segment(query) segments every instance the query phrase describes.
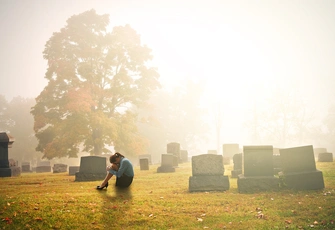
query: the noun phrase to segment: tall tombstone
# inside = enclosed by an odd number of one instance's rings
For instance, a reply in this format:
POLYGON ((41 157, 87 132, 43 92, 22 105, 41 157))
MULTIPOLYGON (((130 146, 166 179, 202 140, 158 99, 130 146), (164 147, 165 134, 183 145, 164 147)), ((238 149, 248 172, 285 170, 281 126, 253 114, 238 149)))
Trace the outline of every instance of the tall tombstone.
POLYGON ((282 181, 282 185, 286 187, 291 189, 304 190, 315 190, 324 188, 324 183, 323 176, 322 172, 316 169, 315 157, 314 156, 313 145, 305 146, 290 148, 280 149, 280 154, 282 167, 282 171, 278 173, 282 181))
POLYGON ((178 164, 180 160, 180 143, 174 142, 172 142, 167 144, 167 154, 171 154, 175 156, 174 161, 174 166, 178 166, 178 164))
POLYGON ((107 159, 106 157, 96 156, 83 156, 80 161, 80 165, 79 172, 75 172, 75 181, 90 181, 103 180, 106 176, 107 172, 106 171, 107 163, 107 159))
POLYGON ((11 148, 14 141, 14 137, 5 132, 1 132, 3 133, 0 133, 0 177, 6 177, 19 176, 21 173, 21 167, 17 166, 14 160, 10 160, 8 157, 8 148, 11 148))
POLYGON ((174 162, 176 157, 174 155, 170 154, 162 154, 161 157, 161 167, 160 165, 157 169, 157 173, 175 172, 174 162))
POLYGON ((239 146, 239 144, 235 143, 227 143, 222 145, 222 152, 224 165, 229 165, 230 163, 230 159, 236 154, 240 153, 239 146))
POLYGON ((193 156, 192 159, 192 176, 189 177, 189 192, 208 191, 222 191, 229 190, 230 186, 228 176, 224 176, 224 167, 223 162, 222 155, 212 154, 201 154, 203 155, 193 156))
POLYGON ((231 177, 233 178, 237 178, 239 174, 242 174, 242 153, 237 153, 239 154, 234 154, 233 157, 233 170, 231 172, 231 177))
POLYGON ((184 162, 188 162, 188 151, 186 150, 180 150, 180 156, 181 162, 186 163, 184 162))
POLYGON ((237 179, 238 191, 241 193, 251 193, 261 191, 271 191, 279 189, 279 178, 274 176, 273 161, 273 147, 265 145, 263 146, 244 146, 243 148, 244 174, 240 174, 237 179))

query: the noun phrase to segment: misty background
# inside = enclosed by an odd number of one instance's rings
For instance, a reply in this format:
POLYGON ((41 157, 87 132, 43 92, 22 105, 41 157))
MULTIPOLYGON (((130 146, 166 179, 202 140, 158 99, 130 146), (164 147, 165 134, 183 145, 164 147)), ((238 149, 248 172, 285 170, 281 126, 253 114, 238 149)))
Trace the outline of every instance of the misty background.
MULTIPOLYGON (((47 66, 42 54, 45 44, 53 34, 65 26, 67 18, 94 8, 98 14, 109 14, 111 27, 128 24, 140 34, 142 42, 152 49, 153 65, 157 66, 163 93, 156 92, 151 99, 158 109, 153 113, 157 118, 166 116, 161 98, 168 97, 172 107, 174 102, 173 97, 182 92, 189 96, 181 108, 186 108, 188 104, 194 104, 193 110, 188 110, 190 119, 201 114, 202 121, 208 125, 203 139, 194 139, 185 147, 191 155, 206 153, 208 149, 217 149, 221 151, 220 146, 225 143, 237 143, 241 146, 246 145, 273 145, 278 148, 308 145, 325 148, 332 153, 335 149, 334 138, 335 127, 333 114, 335 102, 334 82, 335 64, 335 2, 331 0, 281 1, 190 1, 125 0, 121 1, 107 0, 56 0, 1 0, 0 5, 0 26, 2 33, 0 45, 0 73, 1 79, 0 92, 9 103, 19 96, 32 103, 30 98, 36 98, 48 83, 44 78, 47 66), (187 88, 188 84, 199 85, 187 88)), ((151 142, 162 143, 163 151, 168 141, 185 142, 175 135, 175 139, 170 138, 163 142, 158 141, 152 137, 151 142)), ((28 113, 20 116, 27 117, 32 116, 28 113)), ((14 138, 19 134, 12 131, 14 138)), ((146 133, 145 127, 139 127, 146 133)))

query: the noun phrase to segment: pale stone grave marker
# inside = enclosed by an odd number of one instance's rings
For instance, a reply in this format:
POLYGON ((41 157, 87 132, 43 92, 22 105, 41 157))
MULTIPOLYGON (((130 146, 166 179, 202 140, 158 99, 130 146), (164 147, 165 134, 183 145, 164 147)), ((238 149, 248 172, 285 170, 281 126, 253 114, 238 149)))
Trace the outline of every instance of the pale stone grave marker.
POLYGON ((180 160, 180 144, 176 142, 172 142, 167 144, 167 154, 171 154, 175 156, 173 163, 173 166, 178 166, 178 164, 180 160))
POLYGON ((242 174, 242 153, 237 153, 239 154, 234 154, 233 157, 233 170, 231 172, 231 177, 233 178, 237 178, 239 174, 242 174))
POLYGON ((174 163, 176 156, 175 156, 171 154, 162 154, 161 157, 161 166, 157 168, 157 173, 174 172, 175 172, 174 163))
POLYGON ((206 191, 222 191, 229 190, 230 186, 228 176, 224 176, 224 167, 222 157, 222 155, 212 154, 201 154, 203 155, 193 156, 192 159, 192 176, 189 177, 189 192, 206 191))
POLYGON ((313 145, 305 146, 290 148, 280 149, 280 154, 282 166, 282 171, 278 173, 282 181, 282 184, 288 188, 300 190, 305 190, 324 189, 324 184, 323 175, 321 171, 317 170, 314 156, 313 145))
POLYGON ((140 170, 149 170, 149 159, 147 158, 141 158, 140 160, 139 158, 140 166, 140 170))
POLYGON ((38 173, 51 172, 51 168, 50 161, 42 161, 38 163, 36 169, 36 173, 38 173))
POLYGON ((187 162, 188 162, 188 151, 186 150, 180 150, 180 156, 181 162, 184 162, 182 163, 187 162))
POLYGON ((324 152, 326 153, 319 153, 318 156, 318 162, 333 162, 333 154, 328 152, 324 152))

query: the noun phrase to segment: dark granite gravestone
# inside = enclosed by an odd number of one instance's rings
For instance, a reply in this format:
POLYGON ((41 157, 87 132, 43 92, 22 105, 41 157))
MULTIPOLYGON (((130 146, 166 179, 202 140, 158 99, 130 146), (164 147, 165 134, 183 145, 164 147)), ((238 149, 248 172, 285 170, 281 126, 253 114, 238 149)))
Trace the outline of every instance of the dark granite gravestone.
POLYGON ((180 160, 180 144, 176 142, 172 142, 167 144, 167 154, 171 154, 177 157, 175 158, 173 164, 174 162, 173 166, 178 166, 178 164, 180 160))
POLYGON ((138 156, 139 160, 145 158, 147 158, 149 162, 149 166, 150 164, 151 166, 152 162, 151 154, 143 154, 138 156))
POLYGON ((51 168, 50 161, 43 161, 39 162, 36 168, 36 173, 38 173, 51 172, 51 168))
POLYGON ((189 177, 189 192, 204 191, 222 191, 229 190, 230 186, 228 176, 224 176, 224 167, 222 157, 222 155, 212 154, 201 154, 203 155, 193 156, 192 159, 192 176, 189 177))
POLYGON ((147 158, 141 158, 140 160, 139 158, 140 166, 140 170, 149 170, 149 159, 147 158))
POLYGON ((85 156, 81 158, 79 172, 75 172, 75 181, 91 181, 102 180, 106 177, 107 171, 106 172, 107 162, 107 158, 98 156, 85 156))
POLYGON ((23 173, 28 173, 29 171, 29 173, 33 171, 31 170, 30 166, 30 162, 22 162, 21 164, 21 168, 23 173))
POLYGON ((243 148, 244 174, 238 175, 237 183, 239 192, 242 193, 251 193, 261 191, 271 191, 279 189, 279 178, 274 176, 273 163, 273 146, 244 146, 243 148))
POLYGON ((3 133, 0 133, 0 177, 6 177, 19 176, 21 172, 21 170, 19 166, 17 166, 15 161, 13 160, 8 159, 8 148, 11 148, 14 141, 14 137, 5 132, 1 132, 3 133))
POLYGON ((233 157, 233 170, 231 172, 231 177, 233 178, 237 178, 239 174, 242 174, 242 153, 237 153, 239 154, 234 154, 233 157))
POLYGON ((319 153, 318 156, 318 162, 333 162, 333 154, 328 152, 324 152, 326 153, 319 153))
POLYGON ((188 162, 188 151, 186 150, 180 150, 180 158, 182 163, 188 162))
POLYGON ((53 173, 58 173, 67 172, 67 168, 69 166, 65 164, 54 164, 53 169, 53 173))
POLYGON ((80 166, 69 166, 69 175, 75 175, 76 172, 79 172, 80 166))
POLYGON ((278 173, 281 180, 283 186, 292 189, 303 190, 307 190, 324 189, 324 182, 322 172, 316 169, 313 147, 312 144, 308 146, 296 147, 292 148, 280 149, 280 154, 282 167, 282 171, 278 173))
POLYGON ((174 162, 176 158, 177 157, 171 154, 162 154, 161 157, 161 166, 157 168, 157 173, 174 172, 175 172, 174 162))

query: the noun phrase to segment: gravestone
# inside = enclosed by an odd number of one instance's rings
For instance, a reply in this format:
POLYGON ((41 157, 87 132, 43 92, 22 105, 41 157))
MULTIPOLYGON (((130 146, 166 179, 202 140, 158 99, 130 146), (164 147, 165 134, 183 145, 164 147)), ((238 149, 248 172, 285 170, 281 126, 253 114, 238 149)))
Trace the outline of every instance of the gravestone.
POLYGON ((326 148, 313 148, 314 154, 315 159, 317 157, 319 153, 323 153, 328 151, 327 150, 326 148))
POLYGON ((282 167, 282 171, 278 173, 281 180, 283 186, 291 189, 304 190, 309 190, 324 189, 324 183, 323 176, 322 172, 316 169, 313 146, 309 145, 310 146, 306 146, 296 147, 292 148, 280 149, 280 154, 282 167))
POLYGON ((67 168, 69 166, 65 164, 54 164, 53 169, 53 173, 58 173, 67 172, 67 168))
POLYGON ((207 154, 217 154, 217 150, 209 150, 208 149, 207 154))
POLYGON ((6 177, 19 176, 21 173, 21 168, 15 164, 17 163, 12 159, 8 159, 8 148, 11 148, 14 141, 14 137, 5 132, 1 132, 3 133, 0 133, 0 177, 6 177))
POLYGON ((188 151, 186 150, 180 150, 180 156, 181 162, 186 163, 184 162, 188 162, 188 151))
POLYGON ((139 155, 138 158, 140 162, 140 159, 147 158, 149 162, 149 166, 150 164, 151 166, 152 162, 151 154, 141 154, 143 155, 139 155))
POLYGON ((141 158, 140 160, 139 158, 140 166, 140 170, 149 170, 149 159, 147 158, 141 158))
POLYGON ((161 167, 160 165, 157 169, 157 173, 174 172, 175 172, 174 162, 176 158, 177 157, 171 154, 162 154, 161 157, 161 167))
POLYGON ((167 154, 171 154, 175 156, 173 164, 173 166, 178 166, 178 164, 180 160, 180 144, 176 142, 172 142, 167 144, 167 154))
POLYGON ((80 161, 80 165, 79 172, 75 172, 75 181, 91 181, 102 180, 106 177, 107 171, 106 172, 107 162, 106 157, 96 156, 83 156, 80 161))
POLYGON ((231 143, 229 144, 223 144, 222 147, 222 153, 224 157, 230 157, 230 158, 234 156, 236 154, 240 153, 239 146, 239 144, 235 143, 231 143))
POLYGON ((273 161, 273 147, 265 145, 266 146, 244 146, 243 148, 244 174, 240 174, 237 179, 238 191, 241 193, 251 193, 261 191, 273 191, 279 189, 279 178, 274 176, 273 161))
POLYGON ((237 178, 239 174, 242 174, 242 153, 237 153, 239 154, 234 154, 233 157, 233 170, 231 172, 231 177, 233 178, 237 178))
POLYGON ((69 175, 75 175, 76 172, 79 172, 80 166, 69 166, 69 175))
POLYGON ((26 173, 31 172, 32 172, 31 168, 30 167, 30 162, 22 162, 21 165, 22 172, 26 173))
POLYGON ((51 172, 51 168, 50 161, 42 161, 38 163, 36 169, 36 173, 38 173, 51 172))
POLYGON ((333 154, 328 152, 324 152, 326 153, 319 153, 318 156, 318 162, 333 162, 333 154))
POLYGON ((222 155, 212 154, 201 154, 203 155, 193 156, 192 159, 192 176, 189 177, 189 192, 206 191, 222 191, 229 190, 230 186, 228 176, 224 176, 224 167, 222 157, 222 155))

